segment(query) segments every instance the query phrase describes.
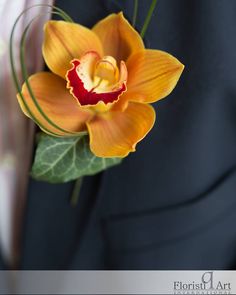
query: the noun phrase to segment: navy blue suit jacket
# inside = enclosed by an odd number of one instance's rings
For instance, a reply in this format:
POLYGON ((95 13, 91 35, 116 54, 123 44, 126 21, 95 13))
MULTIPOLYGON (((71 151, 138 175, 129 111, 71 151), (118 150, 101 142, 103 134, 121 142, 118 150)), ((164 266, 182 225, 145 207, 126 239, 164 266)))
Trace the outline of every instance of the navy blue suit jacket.
MULTIPOLYGON (((147 137, 138 145, 137 152, 125 159, 122 164, 96 176, 85 178, 77 206, 72 208, 68 200, 73 187, 73 182, 55 185, 30 180, 23 231, 20 269, 212 269, 235 269, 236 263, 236 79, 236 1, 232 0, 158 0, 157 8, 146 34, 145 43, 147 47, 166 51, 177 57, 186 67, 178 85, 169 97, 155 104, 157 115, 156 125, 147 137)), ((110 13, 122 11, 128 19, 132 19, 133 1, 89 0, 84 1, 58 0, 55 4, 64 9, 77 22, 86 26, 91 26, 110 13)), ((151 1, 140 0, 137 28, 140 29, 151 1)))

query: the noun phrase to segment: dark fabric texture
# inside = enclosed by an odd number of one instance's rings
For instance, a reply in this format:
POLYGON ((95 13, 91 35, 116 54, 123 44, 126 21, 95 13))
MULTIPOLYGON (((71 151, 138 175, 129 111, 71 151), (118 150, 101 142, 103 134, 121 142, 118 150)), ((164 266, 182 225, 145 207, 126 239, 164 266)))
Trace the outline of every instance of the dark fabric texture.
POLYGON ((2 256, 1 255, 0 253, 0 270, 4 270, 7 269, 7 268, 4 261, 2 256))
MULTIPOLYGON (((156 103, 157 121, 152 131, 137 147, 137 152, 131 155, 120 165, 94 177, 85 177, 78 205, 73 208, 68 202, 74 183, 52 185, 30 180, 27 209, 25 215, 22 245, 21 269, 196 269, 235 269, 236 265, 236 82, 236 1, 232 0, 159 0, 156 11, 145 37, 146 47, 164 50, 176 56, 186 67, 178 85, 169 97, 156 103)), ((87 26, 91 26, 110 13, 122 10, 128 19, 132 19, 133 1, 85 0, 87 1, 59 0, 55 4, 65 10, 75 21, 87 26)), ((137 27, 140 30, 151 1, 140 0, 137 27)))

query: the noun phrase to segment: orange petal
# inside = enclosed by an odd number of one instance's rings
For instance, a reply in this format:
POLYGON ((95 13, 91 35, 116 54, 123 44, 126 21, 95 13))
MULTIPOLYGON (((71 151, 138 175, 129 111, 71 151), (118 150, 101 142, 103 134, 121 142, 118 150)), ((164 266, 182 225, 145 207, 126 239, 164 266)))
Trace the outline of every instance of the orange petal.
POLYGON ((129 23, 124 17, 122 12, 118 14, 112 14, 107 17, 99 22, 94 26, 92 30, 98 35, 103 45, 105 55, 109 55, 115 58, 118 62, 122 60, 126 60, 131 54, 137 51, 144 49, 144 45, 142 39, 138 33, 129 23))
POLYGON ((155 121, 155 111, 150 105, 131 102, 124 112, 111 112, 96 116, 92 120, 87 123, 90 137, 90 148, 95 155, 101 157, 125 157, 131 152, 135 151, 136 144, 145 137, 152 127, 155 121))
POLYGON ((165 52, 157 50, 144 50, 134 54, 128 59, 127 64, 128 72, 129 76, 127 88, 128 89, 127 93, 131 97, 136 97, 133 101, 148 102, 154 102, 168 95, 173 90, 177 83, 184 68, 184 65, 179 62, 176 58, 169 54, 165 52))
POLYGON ((70 61, 75 58, 79 58, 88 51, 95 51, 102 56, 103 54, 102 46, 100 41, 96 34, 89 29, 78 24, 61 21, 48 21, 45 26, 45 34, 43 46, 43 55, 46 62, 51 71, 60 76, 64 78, 67 71, 70 67, 70 61))
MULTIPOLYGON (((76 101, 69 92, 66 88, 66 81, 55 75, 51 73, 43 72, 31 76, 29 79, 30 84, 33 91, 34 95, 43 111, 49 118, 53 122, 63 129, 68 130, 68 132, 79 132, 83 131, 87 129, 85 123, 91 116, 91 112, 81 109, 76 101)), ((60 131, 56 128, 50 125, 42 116, 39 112, 35 106, 31 97, 28 90, 25 82, 22 88, 22 93, 31 111, 40 123, 51 132, 55 132, 59 135, 68 136, 72 135, 65 132, 60 131)), ((22 102, 19 93, 17 96, 22 110, 26 115, 30 117, 25 108, 22 102)))

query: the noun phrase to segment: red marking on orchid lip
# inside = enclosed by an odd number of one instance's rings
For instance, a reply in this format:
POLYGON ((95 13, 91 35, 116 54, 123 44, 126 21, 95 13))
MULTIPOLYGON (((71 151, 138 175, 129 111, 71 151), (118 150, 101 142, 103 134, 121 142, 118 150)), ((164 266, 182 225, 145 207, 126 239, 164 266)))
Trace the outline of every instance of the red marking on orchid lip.
POLYGON ((90 90, 85 89, 83 81, 82 81, 77 72, 77 68, 80 64, 80 60, 73 60, 71 63, 73 64, 73 68, 68 71, 66 75, 67 81, 68 81, 67 86, 70 90, 71 94, 79 101, 80 105, 84 106, 87 105, 96 105, 99 101, 103 101, 106 104, 116 101, 123 92, 126 91, 126 87, 125 83, 122 84, 120 88, 112 92, 102 93, 96 93, 93 88, 90 90))

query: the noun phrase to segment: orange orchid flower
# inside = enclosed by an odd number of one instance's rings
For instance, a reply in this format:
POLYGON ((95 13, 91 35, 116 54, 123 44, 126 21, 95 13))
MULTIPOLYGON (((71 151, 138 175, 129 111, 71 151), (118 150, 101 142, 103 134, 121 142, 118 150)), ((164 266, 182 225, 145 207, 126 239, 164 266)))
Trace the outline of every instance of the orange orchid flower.
MULTIPOLYGON (((40 123, 52 133, 56 133, 60 136, 70 136, 87 130, 89 134, 91 151, 98 157, 124 157, 134 150, 137 143, 144 138, 153 126, 155 119, 155 111, 150 104, 168 95, 174 88, 182 72, 184 67, 176 58, 162 51, 146 49, 140 36, 124 17, 122 13, 110 15, 96 24, 91 30, 78 24, 61 21, 48 21, 45 25, 45 36, 43 46, 43 54, 46 64, 52 72, 42 72, 32 75, 29 80, 32 89, 38 102, 46 115, 56 124, 68 132, 59 131, 47 121, 39 112, 32 100, 25 83, 21 91, 31 111, 40 123)), ((29 115, 24 107, 19 94, 18 99, 22 109, 27 116, 29 115)))

